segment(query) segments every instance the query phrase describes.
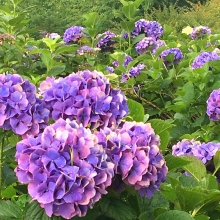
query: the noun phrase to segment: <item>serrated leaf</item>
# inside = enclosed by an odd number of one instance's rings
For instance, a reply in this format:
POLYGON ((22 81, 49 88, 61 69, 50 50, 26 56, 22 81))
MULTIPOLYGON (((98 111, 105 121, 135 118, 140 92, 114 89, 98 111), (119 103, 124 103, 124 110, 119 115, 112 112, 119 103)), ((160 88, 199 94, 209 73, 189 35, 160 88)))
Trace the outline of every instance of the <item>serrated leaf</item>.
POLYGON ((129 33, 133 31, 134 27, 135 26, 133 21, 122 21, 121 24, 122 28, 127 32, 129 33))
POLYGON ((181 157, 177 157, 170 154, 165 157, 166 163, 167 166, 169 171, 179 169, 177 168, 181 168, 186 165, 190 163, 191 162, 181 157))
POLYGON ((154 119, 147 121, 152 124, 151 125, 153 128, 156 134, 158 134, 158 135, 163 132, 172 128, 173 126, 174 128, 174 125, 160 119, 154 119))
POLYGON ((121 220, 131 220, 135 219, 134 212, 131 207, 130 207, 121 200, 115 198, 103 197, 100 201, 100 205, 102 213, 106 216, 114 219, 121 220))
POLYGON ((69 52, 75 52, 77 49, 77 45, 69 45, 68 46, 64 46, 57 48, 54 52, 54 54, 57 54, 55 55, 64 53, 69 52))
POLYGON ((159 134, 161 142, 160 141, 160 145, 159 148, 163 151, 165 151, 167 147, 170 140, 170 133, 168 131, 164 131, 159 134))
POLYGON ((17 219, 21 218, 22 214, 22 213, 19 207, 10 201, 6 201, 0 200, 0 218, 5 219, 13 218, 17 219))
POLYGON ((216 189, 218 189, 218 185, 217 178, 216 177, 211 175, 212 174, 208 174, 201 180, 200 184, 203 188, 211 190, 214 189, 218 190, 216 189))
POLYGON ((123 6, 122 9, 123 14, 129 19, 133 18, 137 10, 137 9, 134 3, 132 2, 131 4, 129 1, 130 4, 123 6))
POLYGON ((203 164, 201 160, 200 160, 196 157, 194 156, 189 155, 185 156, 182 156, 180 157, 190 162, 189 164, 183 166, 183 169, 190 173, 193 177, 199 181, 201 181, 204 177, 206 174, 206 168, 204 164, 203 164))
POLYGON ((165 212, 157 217, 155 220, 178 220, 176 219, 181 220, 194 220, 187 212, 176 210, 172 210, 165 212))
POLYGON ((58 66, 53 66, 48 73, 48 76, 56 76, 62 73, 63 72, 64 72, 66 66, 64 65, 56 65, 58 66))
POLYGON ((131 99, 128 99, 127 102, 129 109, 129 114, 128 116, 132 117, 133 120, 139 122, 143 122, 144 118, 144 110, 143 106, 139 103, 131 99))

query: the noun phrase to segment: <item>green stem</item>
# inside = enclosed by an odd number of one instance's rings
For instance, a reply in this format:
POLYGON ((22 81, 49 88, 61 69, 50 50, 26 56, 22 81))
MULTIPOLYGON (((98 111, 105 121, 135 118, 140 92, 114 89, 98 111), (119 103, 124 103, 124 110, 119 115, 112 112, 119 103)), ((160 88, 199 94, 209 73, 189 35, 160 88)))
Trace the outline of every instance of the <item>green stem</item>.
POLYGON ((3 159, 3 153, 4 141, 4 137, 2 137, 2 141, 0 142, 2 142, 0 146, 0 198, 1 200, 2 190, 2 173, 3 159))

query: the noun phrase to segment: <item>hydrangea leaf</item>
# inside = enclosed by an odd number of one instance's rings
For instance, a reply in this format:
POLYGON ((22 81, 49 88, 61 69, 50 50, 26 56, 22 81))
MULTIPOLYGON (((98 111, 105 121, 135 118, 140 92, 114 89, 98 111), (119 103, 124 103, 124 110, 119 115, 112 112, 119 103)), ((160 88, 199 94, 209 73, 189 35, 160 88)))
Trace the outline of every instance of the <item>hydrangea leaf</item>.
POLYGON ((0 219, 5 219, 3 220, 10 219, 17 219, 21 218, 22 214, 22 213, 19 207, 12 202, 10 201, 6 201, 0 200, 0 208, 1 206, 0 213, 0 219))
POLYGON ((50 70, 49 69, 48 76, 56 76, 62 73, 63 72, 64 72, 66 66, 64 65, 55 65, 57 66, 53 66, 50 70))
POLYGON ((195 216, 194 219, 197 220, 209 220, 211 218, 209 216, 203 215, 197 215, 199 216, 195 216))
POLYGON ((132 117, 133 120, 139 122, 143 122, 144 120, 144 110, 143 106, 139 103, 131 99, 128 99, 127 102, 129 108, 129 112, 130 112, 129 116, 132 117))
POLYGON ((155 220, 169 220, 173 219, 174 220, 174 219, 183 220, 194 220, 194 218, 190 215, 187 213, 183 211, 175 210, 171 210, 166 212, 165 212, 157 217, 155 220))
POLYGON ((217 172, 220 167, 220 150, 218 150, 214 156, 213 160, 215 168, 215 174, 217 172))
POLYGON ((184 166, 185 165, 189 164, 191 162, 181 157, 176 157, 170 154, 168 155, 165 157, 166 163, 167 166, 169 171, 174 170, 175 170, 184 166))

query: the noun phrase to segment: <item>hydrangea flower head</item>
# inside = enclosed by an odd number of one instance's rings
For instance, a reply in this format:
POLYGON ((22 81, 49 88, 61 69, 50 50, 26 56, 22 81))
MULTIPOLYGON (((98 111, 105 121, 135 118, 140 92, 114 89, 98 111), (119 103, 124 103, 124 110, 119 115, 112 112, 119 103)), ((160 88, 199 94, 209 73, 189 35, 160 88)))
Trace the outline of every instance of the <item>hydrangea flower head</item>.
POLYGON ((154 38, 150 37, 146 37, 144 38, 136 44, 136 48, 135 46, 137 52, 139 53, 137 54, 144 54, 148 52, 152 52, 152 50, 156 48, 156 40, 154 38))
POLYGON ((154 43, 156 43, 156 46, 152 49, 152 53, 155 54, 158 48, 163 47, 161 46, 166 46, 166 44, 164 40, 158 40, 154 43))
POLYGON ((215 121, 219 121, 220 119, 220 89, 216 89, 218 90, 213 90, 209 97, 207 101, 207 110, 206 112, 210 119, 211 120, 215 121))
POLYGON ((27 80, 23 80, 18 74, 10 74, 6 75, 1 73, 0 78, 0 127, 6 130, 12 130, 16 134, 21 136, 24 138, 28 135, 35 135, 39 133, 40 129, 40 123, 44 127, 47 123, 49 119, 49 110, 46 109, 42 101, 36 97, 36 87, 31 83, 27 80))
POLYGON ((99 143, 103 145, 107 153, 115 165, 115 173, 120 175, 125 184, 133 186, 139 193, 142 196, 153 197, 154 191, 159 189, 161 182, 165 181, 167 170, 166 164, 164 159, 159 149, 160 140, 158 135, 155 135, 154 131, 149 123, 145 124, 143 123, 129 122, 125 122, 121 128, 114 132, 107 128, 96 133, 97 138, 98 136, 99 143))
POLYGON ((183 55, 180 49, 178 48, 171 48, 166 50, 165 50, 161 53, 159 57, 163 59, 163 61, 166 66, 170 66, 170 65, 179 63, 180 61, 183 57, 183 55), (169 55, 172 54, 173 56, 173 61, 169 61, 167 58, 168 54, 169 55))
POLYGON ((64 78, 61 78, 56 82, 52 84, 52 87, 45 91, 42 95, 48 109, 50 110, 52 119, 56 120, 60 118, 74 120, 86 127, 95 128, 100 128, 106 126, 115 126, 119 123, 122 118, 126 116, 128 112, 128 108, 124 94, 118 89, 112 89, 108 79, 101 72, 85 70, 86 71, 78 71, 77 73, 73 73, 68 76, 64 78))
POLYGON ((210 61, 219 60, 220 60, 220 57, 217 52, 203 52, 201 53, 196 57, 191 65, 192 69, 195 69, 200 68, 206 63, 210 61))
POLYGON ((67 29, 66 30, 64 33, 63 40, 65 43, 69 43, 74 42, 74 43, 78 42, 81 38, 86 36, 82 31, 84 28, 80 26, 73 26, 67 29))
POLYGON ((158 22, 154 21, 148 21, 144 19, 141 19, 135 22, 135 27, 131 34, 133 36, 137 36, 141 34, 145 34, 146 37, 151 37, 155 39, 156 40, 162 36, 163 32, 163 28, 158 22))
POLYGON ((96 46, 99 48, 103 49, 107 49, 112 47, 112 46, 115 42, 115 41, 111 39, 116 37, 116 35, 114 33, 110 31, 107 31, 102 34, 98 34, 96 37, 96 39, 100 38, 101 36, 101 38, 98 42, 96 46))
POLYGON ((82 126, 68 120, 60 119, 52 125, 46 127, 43 133, 35 138, 31 137, 18 142, 16 147, 17 151, 15 156, 18 164, 15 170, 18 179, 21 183, 28 184, 28 191, 33 200, 38 201, 45 210, 47 215, 51 217, 52 215, 61 216, 66 219, 70 219, 75 216, 84 216, 90 207, 101 198, 101 195, 107 193, 106 188, 111 185, 112 178, 114 175, 114 164, 110 162, 102 146, 97 144, 97 138, 87 129, 82 126))
POLYGON ((211 34, 211 30, 206 26, 196 26, 198 27, 194 27, 190 35, 191 39, 196 40, 201 39, 206 36, 211 34))
POLYGON ((129 71, 127 71, 129 72, 125 74, 124 72, 122 75, 121 82, 126 82, 129 78, 133 77, 137 77, 145 67, 145 65, 143 64, 138 64, 137 66, 133 67, 131 67, 129 71))

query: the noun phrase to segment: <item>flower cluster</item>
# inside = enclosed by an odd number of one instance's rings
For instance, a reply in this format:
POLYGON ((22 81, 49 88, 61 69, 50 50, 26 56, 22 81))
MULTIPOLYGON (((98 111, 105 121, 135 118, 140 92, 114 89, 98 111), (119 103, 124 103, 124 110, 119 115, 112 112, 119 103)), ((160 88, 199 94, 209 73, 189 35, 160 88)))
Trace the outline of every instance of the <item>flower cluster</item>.
POLYGON ((209 97, 207 101, 207 110, 206 112, 210 119, 211 120, 215 121, 219 121, 220 119, 220 89, 216 89, 218 90, 213 90, 209 97))
POLYGON ((60 118, 66 119, 75 120, 80 124, 81 122, 85 127, 89 126, 91 128, 100 128, 106 126, 113 127, 117 125, 123 117, 127 115, 128 111, 128 108, 124 94, 119 89, 115 89, 111 88, 109 81, 101 72, 85 70, 70 74, 70 75, 64 78, 61 78, 57 81, 53 83, 51 87, 44 91, 42 95, 48 109, 50 110, 52 119, 56 120, 60 118))
POLYGON ((175 156, 192 155, 198 158, 205 164, 212 159, 215 154, 220 148, 220 143, 216 143, 210 142, 206 143, 202 143, 198 141, 193 140, 183 139, 183 140, 179 142, 175 145, 172 148, 172 154, 175 156))
POLYGON ((204 26, 197 26, 199 27, 194 27, 190 35, 191 39, 196 40, 201 39, 207 35, 211 34, 211 31, 208 27, 204 26))
POLYGON ((27 80, 23 80, 18 74, 10 74, 6 75, 1 73, 0 78, 0 127, 6 130, 12 130, 16 134, 25 137, 28 135, 36 135, 39 133, 40 129, 45 127, 49 119, 49 110, 46 109, 42 101, 36 97, 36 87, 27 80))
POLYGON ((183 57, 183 55, 180 49, 178 48, 172 48, 168 49, 162 52, 159 57, 163 59, 164 64, 167 66, 169 66, 173 64, 177 64, 183 57), (171 59, 168 58, 170 54, 172 56, 174 57, 171 59))
POLYGON ((60 38, 60 35, 56 33, 51 33, 47 35, 47 37, 54 40, 55 39, 60 38))
POLYGON ((87 54, 96 56, 98 52, 100 49, 98 48, 92 48, 89 46, 83 46, 79 48, 76 52, 76 54, 81 55, 87 54))
POLYGON ((152 50, 156 48, 156 40, 154 38, 150 37, 146 37, 144 38, 136 44, 136 48, 135 46, 137 52, 139 53, 137 54, 144 54, 148 52, 152 52, 152 50))
POLYGON ((131 67, 128 73, 125 74, 124 72, 122 75, 121 81, 123 82, 126 82, 129 78, 133 77, 137 77, 145 67, 145 65, 143 64, 139 64, 135 67, 131 67))
POLYGON ((82 38, 86 36, 82 31, 84 28, 80 26, 73 26, 69 28, 64 32, 63 40, 65 43, 69 43, 73 42, 75 43, 77 42, 82 38))
POLYGON ((128 185, 134 186, 135 189, 138 190, 141 196, 153 197, 154 191, 159 189, 161 182, 165 181, 167 170, 166 164, 164 159, 158 147, 160 143, 159 136, 155 135, 154 131, 149 123, 125 122, 121 128, 114 132, 107 128, 96 133, 100 144, 102 144, 107 153, 115 165, 115 173, 120 174, 124 183, 128 185))
POLYGON ((152 49, 152 53, 155 54, 158 48, 163 47, 161 46, 166 46, 166 44, 164 40, 157 40, 156 42, 156 46, 152 49))
POLYGON ((154 38, 156 40, 162 36, 163 32, 163 28, 158 22, 154 21, 148 21, 144 19, 141 19, 135 22, 135 27, 131 34, 131 35, 136 36, 140 35, 141 34, 145 34, 145 36, 154 38))
POLYGON ((220 60, 220 57, 217 52, 203 52, 201 53, 196 57, 191 65, 192 69, 195 69, 200 68, 206 63, 210 61, 219 60, 220 60))
POLYGON ((94 203, 100 199, 102 194, 107 194, 106 187, 110 186, 114 175, 114 164, 108 158, 102 146, 98 145, 96 136, 93 135, 90 130, 83 127, 74 122, 67 120, 60 119, 55 123, 45 128, 44 132, 35 138, 30 137, 19 142, 16 147, 17 151, 15 156, 18 164, 15 170, 18 179, 21 183, 28 184, 28 191, 33 200, 37 200, 45 210, 48 216, 54 215, 69 219, 77 215, 81 217, 85 215, 89 207, 93 207, 94 203))
POLYGON ((110 31, 107 31, 102 34, 98 34, 96 37, 96 39, 99 39, 101 36, 101 38, 98 42, 96 46, 99 48, 103 49, 110 48, 115 42, 115 41, 111 39, 117 36, 116 35, 110 31))

